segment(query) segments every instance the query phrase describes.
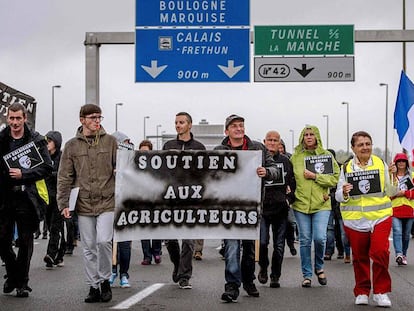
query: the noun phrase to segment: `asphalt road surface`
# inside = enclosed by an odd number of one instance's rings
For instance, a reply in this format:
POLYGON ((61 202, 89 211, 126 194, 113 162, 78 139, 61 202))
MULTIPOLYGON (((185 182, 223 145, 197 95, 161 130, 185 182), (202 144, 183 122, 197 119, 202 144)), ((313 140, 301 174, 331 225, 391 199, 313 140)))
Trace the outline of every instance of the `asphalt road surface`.
MULTIPOLYGON (((192 289, 181 289, 171 279, 172 267, 167 250, 163 247, 162 263, 158 265, 143 266, 139 263, 143 260, 140 241, 134 241, 130 270, 130 288, 120 288, 118 278, 114 287, 112 302, 88 304, 83 303, 89 289, 85 282, 81 252, 81 246, 75 248, 74 255, 65 257, 65 266, 47 270, 43 261, 48 240, 37 239, 30 269, 30 286, 34 289, 29 298, 14 298, 15 291, 10 295, 0 294, 0 311, 40 310, 44 311, 75 310, 184 310, 330 310, 377 310, 370 296, 370 306, 355 306, 353 292, 354 280, 352 264, 345 264, 334 255, 332 261, 326 261, 325 269, 329 284, 323 287, 319 285, 315 276, 312 281, 312 288, 301 288, 300 256, 291 256, 287 247, 286 249, 281 280, 281 288, 270 288, 269 284, 263 285, 255 281, 260 293, 260 298, 249 297, 242 288, 237 303, 225 303, 220 300, 224 287, 224 263, 216 249, 220 244, 220 240, 205 240, 203 261, 194 261, 193 270, 192 289)), ((408 266, 398 267, 394 260, 393 249, 391 243, 390 269, 393 282, 393 292, 389 295, 395 310, 414 310, 414 245, 409 249, 408 266)), ((0 273, 5 274, 5 269, 1 266, 0 273)))

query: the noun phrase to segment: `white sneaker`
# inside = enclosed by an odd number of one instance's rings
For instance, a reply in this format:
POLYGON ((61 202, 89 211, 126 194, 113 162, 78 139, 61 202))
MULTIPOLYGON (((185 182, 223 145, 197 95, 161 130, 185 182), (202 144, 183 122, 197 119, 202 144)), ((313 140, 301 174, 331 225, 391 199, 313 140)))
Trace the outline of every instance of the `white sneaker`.
POLYGON ((374 294, 373 297, 374 302, 376 302, 378 306, 383 307, 391 307, 391 302, 387 294, 374 294))
POLYGON ((362 295, 358 295, 355 300, 355 305, 368 305, 368 296, 364 294, 360 294, 362 295))

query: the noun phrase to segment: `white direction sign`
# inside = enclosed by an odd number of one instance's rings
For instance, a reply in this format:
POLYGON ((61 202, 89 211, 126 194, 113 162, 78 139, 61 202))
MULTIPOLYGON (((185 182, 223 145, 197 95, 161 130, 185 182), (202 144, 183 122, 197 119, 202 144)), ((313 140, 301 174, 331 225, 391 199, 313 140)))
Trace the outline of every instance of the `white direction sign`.
POLYGON ((354 56, 348 57, 254 57, 254 82, 327 82, 354 81, 354 56))

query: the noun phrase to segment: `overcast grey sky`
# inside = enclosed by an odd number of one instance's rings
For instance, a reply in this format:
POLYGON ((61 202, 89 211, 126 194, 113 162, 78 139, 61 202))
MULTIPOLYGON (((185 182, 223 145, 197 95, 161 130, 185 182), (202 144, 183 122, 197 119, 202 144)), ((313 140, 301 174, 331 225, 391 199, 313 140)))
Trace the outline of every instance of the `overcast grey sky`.
MULTIPOLYGON (((389 84, 389 149, 399 150, 398 140, 392 129, 394 108, 402 62, 402 43, 355 43, 355 82, 293 83, 255 83, 252 76, 250 83, 134 83, 134 46, 101 46, 100 78, 101 84, 100 102, 105 118, 103 125, 110 134, 115 128, 115 103, 122 102, 123 106, 119 107, 118 129, 126 133, 137 143, 143 138, 143 117, 147 115, 147 135, 156 135, 156 125, 162 125, 160 131, 174 133, 174 114, 179 111, 187 111, 193 116, 194 124, 205 118, 212 124, 223 123, 226 116, 234 112, 246 118, 246 133, 252 138, 261 140, 269 129, 279 130, 291 151, 291 129, 295 134, 296 145, 299 132, 307 124, 313 124, 319 127, 326 147, 326 120, 322 115, 329 114, 329 148, 346 150, 346 106, 340 104, 344 101, 349 102, 350 112, 350 132, 365 130, 372 134, 375 146, 384 148, 385 134, 385 88, 378 86, 380 82, 389 84)), ((86 32, 117 31, 134 31, 135 11, 135 1, 90 0, 86 1, 18 0, 3 2, 0 14, 0 81, 35 97, 38 103, 37 130, 45 134, 51 127, 51 85, 62 85, 61 89, 55 89, 55 128, 61 131, 65 141, 73 136, 79 123, 78 114, 80 106, 85 103, 85 48, 83 44, 86 32)), ((272 0, 250 0, 251 25, 285 25, 354 24, 356 30, 402 29, 402 0, 309 0, 278 1, 272 0)), ((414 44, 407 44, 407 74, 414 81, 414 44)), ((407 29, 414 29, 414 0, 407 0, 407 29)))

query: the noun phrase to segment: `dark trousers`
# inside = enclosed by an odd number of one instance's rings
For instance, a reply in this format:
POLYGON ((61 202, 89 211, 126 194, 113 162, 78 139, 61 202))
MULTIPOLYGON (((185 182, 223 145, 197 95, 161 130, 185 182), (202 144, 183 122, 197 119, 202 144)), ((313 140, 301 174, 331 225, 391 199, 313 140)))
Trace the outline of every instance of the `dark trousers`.
POLYGON ((48 245, 47 250, 47 254, 55 260, 62 260, 66 250, 66 243, 64 235, 64 220, 57 206, 56 197, 50 197, 50 203, 46 211, 46 222, 50 232, 50 236, 48 245))
POLYGON ((180 252, 180 246, 178 240, 167 240, 166 243, 167 249, 169 253, 170 259, 174 266, 178 268, 177 274, 178 278, 190 279, 192 275, 192 260, 194 249, 194 240, 190 240, 182 239, 182 246, 180 252))
POLYGON ((279 279, 281 275, 281 270, 284 254, 285 244, 285 240, 287 224, 287 218, 276 215, 262 215, 260 230, 260 240, 259 263, 261 269, 267 271, 269 264, 268 246, 270 239, 270 227, 272 227, 272 231, 273 249, 272 259, 271 272, 270 276, 279 279))
MULTIPOLYGON (((132 242, 130 241, 123 241, 121 242, 117 242, 117 262, 119 265, 119 269, 120 277, 125 276, 129 279, 129 275, 128 273, 130 264, 131 254, 131 248, 132 242)), ((113 273, 117 273, 117 265, 113 265, 112 267, 112 271, 113 273)))
POLYGON ((148 260, 150 262, 152 261, 152 257, 159 256, 161 253, 161 249, 162 243, 161 245, 161 240, 142 240, 141 242, 144 259, 148 260))
POLYGON ((66 227, 66 249, 68 250, 72 250, 73 252, 74 246, 74 241, 75 239, 79 240, 78 218, 78 217, 76 213, 77 212, 71 212, 71 218, 69 218, 65 219, 66 227))
POLYGON ((35 208, 25 192, 10 192, 4 205, 0 209, 0 256, 5 263, 6 267, 7 277, 9 284, 19 288, 27 286, 29 279, 29 275, 30 263, 33 252, 33 233, 38 229, 39 221, 35 208), (17 224, 19 244, 19 248, 17 257, 12 247, 12 242, 15 222, 17 224))
POLYGON ((295 233, 297 236, 297 226, 294 214, 292 209, 290 207, 288 214, 287 224, 286 229, 286 241, 289 248, 294 248, 295 237, 295 233))

